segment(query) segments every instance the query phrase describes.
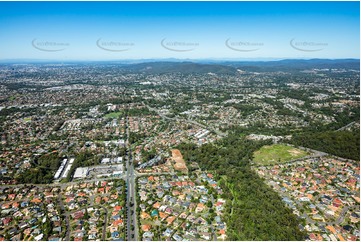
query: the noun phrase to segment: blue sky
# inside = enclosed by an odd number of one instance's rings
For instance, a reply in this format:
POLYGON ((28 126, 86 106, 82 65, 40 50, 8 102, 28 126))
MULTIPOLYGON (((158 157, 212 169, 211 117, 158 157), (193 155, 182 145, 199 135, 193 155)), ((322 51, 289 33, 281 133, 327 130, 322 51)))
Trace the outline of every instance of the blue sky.
POLYGON ((0 59, 43 59, 66 60, 99 60, 165 58, 195 59, 214 58, 258 59, 263 58, 359 58, 360 47, 359 2, 0 2, 0 59))

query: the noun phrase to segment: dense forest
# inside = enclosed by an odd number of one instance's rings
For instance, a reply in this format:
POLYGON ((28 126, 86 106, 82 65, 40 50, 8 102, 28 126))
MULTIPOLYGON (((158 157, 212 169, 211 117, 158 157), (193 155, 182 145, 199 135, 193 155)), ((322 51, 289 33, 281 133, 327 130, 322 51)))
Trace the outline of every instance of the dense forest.
POLYGON ((252 159, 253 152, 263 146, 270 143, 270 141, 251 141, 237 135, 233 134, 213 144, 206 144, 198 148, 192 144, 182 144, 178 146, 187 162, 197 161, 201 168, 209 171, 213 171, 216 175, 224 192, 223 196, 227 199, 225 219, 228 227, 228 240, 304 240, 306 236, 305 233, 300 231, 298 227, 300 222, 290 209, 285 206, 278 194, 265 184, 261 178, 251 169, 249 161, 252 159))
POLYGON ((314 132, 308 132, 294 135, 292 139, 292 143, 296 145, 311 148, 317 150, 323 151, 327 153, 341 157, 355 160, 360 161, 360 134, 359 129, 355 131, 336 131, 314 132))
POLYGON ((26 183, 43 184, 47 184, 52 182, 53 181, 53 177, 60 165, 60 158, 58 157, 58 153, 54 153, 46 154, 41 156, 33 161, 35 168, 31 168, 20 174, 20 175, 17 179, 18 182, 28 184, 26 183))

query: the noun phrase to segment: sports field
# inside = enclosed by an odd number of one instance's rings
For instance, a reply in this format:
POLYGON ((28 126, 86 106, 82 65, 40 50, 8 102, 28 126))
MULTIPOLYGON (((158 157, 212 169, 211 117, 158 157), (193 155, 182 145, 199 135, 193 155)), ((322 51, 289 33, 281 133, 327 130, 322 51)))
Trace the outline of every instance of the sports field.
POLYGON ((103 117, 106 118, 117 118, 123 113, 121 112, 112 112, 107 114, 103 117))
POLYGON ((253 161, 257 164, 262 165, 267 165, 279 163, 283 163, 288 161, 304 157, 305 156, 309 155, 309 153, 305 151, 289 146, 281 144, 276 144, 268 146, 264 146, 260 149, 258 151, 254 152, 254 157, 253 161))

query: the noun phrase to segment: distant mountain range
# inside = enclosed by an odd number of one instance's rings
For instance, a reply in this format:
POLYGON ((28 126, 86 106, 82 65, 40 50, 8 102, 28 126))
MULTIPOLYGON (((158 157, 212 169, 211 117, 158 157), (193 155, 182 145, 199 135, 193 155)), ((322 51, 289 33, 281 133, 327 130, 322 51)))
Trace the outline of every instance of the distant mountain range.
POLYGON ((0 61, 0 64, 71 64, 108 65, 118 65, 119 68, 127 72, 140 72, 152 74, 168 73, 172 73, 176 72, 180 73, 189 74, 195 73, 202 74, 212 73, 219 74, 236 74, 238 70, 256 72, 292 71, 298 71, 308 69, 349 69, 360 70, 360 59, 290 59, 266 61, 235 61, 213 60, 192 60, 166 59, 162 60, 156 59, 145 59, 143 60, 129 60, 107 61, 61 61, 39 60, 14 60, 0 61))
POLYGON ((222 74, 234 74, 238 71, 235 67, 227 65, 213 64, 203 64, 191 62, 147 62, 149 63, 132 64, 121 67, 128 71, 132 71, 150 73, 171 73, 178 72, 186 74, 190 74, 194 73, 203 74, 211 73, 222 74))
POLYGON ((249 71, 287 71, 291 69, 293 70, 316 69, 325 69, 323 68, 336 69, 344 68, 347 69, 353 69, 360 70, 360 60, 358 59, 311 59, 307 60, 293 59, 284 59, 286 60, 272 61, 260 61, 252 62, 248 61, 234 62, 224 62, 223 64, 232 66, 237 68, 241 68, 245 69, 249 71))
POLYGON ((360 70, 360 59, 340 59, 336 60, 326 59, 312 59, 308 60, 286 59, 287 60, 271 61, 233 61, 209 63, 181 62, 151 62, 135 64, 128 64, 121 67, 127 71, 131 71, 149 73, 167 73, 178 72, 186 74, 196 73, 203 74, 209 73, 222 74, 236 74, 238 70, 256 72, 290 71, 299 71, 307 69, 349 69, 360 70))

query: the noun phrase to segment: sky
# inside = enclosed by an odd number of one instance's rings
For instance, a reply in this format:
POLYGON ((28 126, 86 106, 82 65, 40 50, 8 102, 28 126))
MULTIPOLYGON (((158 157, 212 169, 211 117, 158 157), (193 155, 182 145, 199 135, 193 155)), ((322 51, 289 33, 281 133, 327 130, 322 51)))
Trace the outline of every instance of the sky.
POLYGON ((113 60, 166 58, 189 59, 247 59, 322 58, 360 58, 360 2, 0 2, 0 60, 9 59, 85 60, 113 60))

